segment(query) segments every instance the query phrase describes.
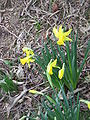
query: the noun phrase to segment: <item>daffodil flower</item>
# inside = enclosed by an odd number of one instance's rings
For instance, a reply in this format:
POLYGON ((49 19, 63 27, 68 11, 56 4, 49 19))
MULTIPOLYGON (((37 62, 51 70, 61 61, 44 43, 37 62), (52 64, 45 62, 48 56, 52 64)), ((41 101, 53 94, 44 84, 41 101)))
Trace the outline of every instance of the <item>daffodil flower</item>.
POLYGON ((44 93, 37 91, 33 89, 34 90, 29 90, 30 93, 39 95, 46 96, 46 97, 51 103, 56 104, 56 102, 49 96, 44 94, 44 93))
POLYGON ((61 80, 64 74, 64 69, 65 63, 63 63, 62 69, 59 70, 58 75, 59 79, 61 80))
POLYGON ((80 100, 80 102, 84 102, 86 105, 87 103, 87 105, 90 111, 90 101, 86 100, 82 100, 84 99, 80 100))
POLYGON ((29 90, 29 92, 33 94, 37 94, 44 95, 43 93, 35 90, 29 90))
POLYGON ((25 52, 26 52, 26 56, 33 55, 34 55, 34 54, 33 50, 27 47, 25 47, 22 49, 24 53, 25 52))
POLYGON ((50 75, 54 74, 53 73, 52 68, 54 67, 58 68, 60 67, 56 66, 57 62, 57 59, 55 59, 52 63, 52 60, 49 61, 51 62, 49 62, 47 67, 47 71, 49 74, 50 75))
POLYGON ((68 37, 67 36, 71 33, 72 29, 68 30, 70 31, 64 32, 63 33, 62 24, 59 28, 59 32, 54 26, 53 31, 53 32, 57 39, 58 37, 59 40, 57 42, 58 45, 64 45, 64 42, 67 41, 71 41, 73 40, 68 37))
POLYGON ((21 59, 20 60, 21 64, 23 65, 27 63, 30 69, 30 62, 34 62, 36 60, 32 58, 34 55, 34 54, 33 50, 26 47, 25 46, 22 50, 24 51, 22 52, 26 52, 26 57, 21 59))
POLYGON ((36 60, 34 59, 33 59, 29 56, 26 57, 22 59, 20 59, 21 64, 23 65, 27 63, 30 69, 30 62, 34 62, 36 60))

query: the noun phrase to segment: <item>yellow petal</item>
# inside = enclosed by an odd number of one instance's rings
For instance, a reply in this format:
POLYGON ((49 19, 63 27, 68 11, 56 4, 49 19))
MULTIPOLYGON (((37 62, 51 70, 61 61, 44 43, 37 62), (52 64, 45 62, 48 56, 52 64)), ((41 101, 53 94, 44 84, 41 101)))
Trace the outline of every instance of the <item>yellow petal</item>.
POLYGON ((59 35, 62 35, 63 33, 62 25, 60 25, 59 30, 59 35))
POLYGON ((51 61, 53 60, 50 60, 50 61, 47 67, 47 71, 49 74, 50 75, 54 74, 53 73, 52 68, 54 67, 58 67, 56 66, 57 62, 57 59, 55 59, 52 63, 51 61))
POLYGON ((29 58, 27 62, 28 64, 29 69, 30 67, 30 62, 34 62, 35 60, 36 59, 29 58))
POLYGON ((29 58, 27 62, 30 69, 30 62, 34 62, 35 60, 36 59, 29 58))
POLYGON ((31 50, 27 50, 26 53, 27 56, 31 55, 34 56, 34 52, 31 50))
POLYGON ((52 69, 51 62, 52 64, 52 59, 51 59, 47 66, 47 73, 48 71, 49 75, 52 75, 53 74, 52 69))
POLYGON ((90 109, 90 101, 88 104, 88 108, 90 109))
POLYGON ((55 59, 51 64, 52 67, 55 67, 57 63, 57 59, 55 59))
POLYGON ((29 62, 34 62, 35 60, 36 59, 29 58, 29 62))
POLYGON ((26 54, 27 57, 28 55, 29 57, 30 53, 27 49, 26 54))
POLYGON ((25 51, 26 53, 26 55, 29 56, 30 54, 33 55, 34 55, 34 54, 33 50, 27 47, 25 47, 22 49, 24 53, 25 51))
POLYGON ((54 35, 58 38, 59 38, 59 32, 58 31, 54 26, 53 31, 54 35))
POLYGON ((21 64, 24 65, 26 62, 27 64, 27 60, 28 61, 30 57, 28 57, 30 56, 26 57, 22 59, 20 59, 21 64))
POLYGON ((59 70, 58 75, 59 79, 63 79, 62 78, 64 74, 64 67, 65 63, 63 63, 63 66, 61 70, 59 70))
POLYGON ((64 45, 64 42, 62 40, 58 40, 57 43, 57 44, 61 46, 62 45, 64 45))
POLYGON ((67 37, 66 36, 64 41, 71 41, 73 40, 67 37))
POLYGON ((49 64, 47 67, 47 71, 49 74, 50 75, 54 74, 53 73, 52 70, 52 66, 49 64))
POLYGON ((71 29, 66 32, 64 32, 64 36, 67 36, 71 33, 72 29, 71 29))
POLYGON ((63 79, 62 78, 64 74, 64 70, 63 69, 59 70, 59 71, 58 75, 59 79, 63 79))

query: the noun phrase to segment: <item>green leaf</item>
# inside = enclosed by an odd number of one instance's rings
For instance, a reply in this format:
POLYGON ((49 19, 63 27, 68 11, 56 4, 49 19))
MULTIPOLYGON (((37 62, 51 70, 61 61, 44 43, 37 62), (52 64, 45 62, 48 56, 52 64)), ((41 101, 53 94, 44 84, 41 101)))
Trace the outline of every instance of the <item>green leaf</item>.
POLYGON ((49 106, 49 105, 44 102, 43 105, 43 106, 47 112, 47 115, 50 120, 54 120, 53 119, 55 115, 55 111, 54 113, 49 106))
POLYGON ((45 49, 47 56, 50 62, 51 57, 51 53, 50 53, 48 48, 46 44, 45 45, 45 49))
POLYGON ((80 118, 79 111, 80 113, 80 103, 79 98, 79 94, 78 92, 77 99, 77 109, 76 120, 79 120, 80 118))
POLYGON ((47 111, 45 114, 45 120, 49 120, 47 118, 47 111))
MULTIPOLYGON (((73 77, 73 74, 75 74, 75 77, 71 78, 73 79, 77 79, 77 42, 78 36, 78 32, 77 30, 76 39, 75 41, 74 31, 73 34, 73 40, 71 49, 71 53, 72 67, 74 69, 71 71, 75 73, 73 73, 72 74, 73 77)), ((75 82, 75 80, 72 81, 75 82)), ((77 80, 76 83, 77 85, 77 80)))
POLYGON ((12 67, 13 64, 14 66, 14 61, 4 60, 4 63, 10 67, 12 67))
POLYGON ((71 64, 70 53, 69 46, 69 42, 66 42, 66 48, 68 61, 70 73, 70 74, 72 78, 72 71, 71 64))
POLYGON ((49 61, 48 57, 43 49, 42 49, 41 53, 42 51, 42 57, 45 64, 46 66, 49 62, 49 61))
POLYGON ((37 21, 35 25, 36 29, 39 31, 41 29, 41 25, 40 22, 37 21))
POLYGON ((47 120, 42 112, 40 112, 40 116, 41 120, 47 120))
POLYGON ((67 98, 64 91, 63 86, 61 86, 61 89, 64 102, 67 109, 69 108, 69 104, 68 103, 67 98))
POLYGON ((53 86, 51 78, 48 72, 46 71, 47 78, 49 82, 51 87, 53 88, 53 86))
POLYGON ((0 87, 6 92, 8 92, 9 91, 7 85, 4 83, 0 83, 0 87))
POLYGON ((7 92, 10 91, 8 92, 17 91, 17 86, 13 83, 12 79, 7 76, 8 75, 3 75, 3 79, 4 80, 0 81, 0 87, 6 92, 7 92))
POLYGON ((77 84, 77 80, 76 73, 77 69, 75 69, 75 57, 73 57, 72 62, 72 85, 75 90, 77 84))
POLYGON ((65 78, 64 82, 66 83, 67 87, 70 88, 70 83, 73 84, 72 77, 71 79, 70 72, 68 66, 67 67, 65 63, 65 78), (65 81, 65 80, 66 80, 67 81, 65 81))
POLYGON ((78 75, 78 79, 79 77, 84 65, 87 58, 88 54, 90 50, 90 40, 88 43, 88 46, 85 53, 85 56, 81 65, 79 69, 78 75))
POLYGON ((46 97, 51 103, 56 104, 56 102, 49 96, 45 95, 46 97))
POLYGON ((40 120, 55 120, 53 119, 60 120, 79 120, 79 112, 80 106, 79 106, 80 104, 78 103, 79 99, 79 95, 77 98, 77 104, 76 106, 75 102, 76 104, 73 92, 73 89, 71 90, 72 92, 69 97, 68 100, 66 95, 67 94, 65 94, 63 86, 59 86, 61 87, 60 94, 62 93, 63 99, 63 101, 60 100, 59 95, 59 93, 57 96, 57 92, 56 94, 55 89, 53 89, 54 91, 53 90, 54 93, 52 97, 55 102, 56 103, 53 103, 51 98, 47 99, 49 98, 46 99, 49 101, 44 100, 42 104, 43 107, 45 111, 45 113, 44 115, 41 111, 40 113, 42 114, 41 116, 43 117, 39 117, 42 119, 40 120), (46 114, 46 118, 45 116, 46 114))
POLYGON ((50 46, 52 51, 53 57, 55 60, 56 58, 56 54, 57 54, 52 44, 52 42, 50 42, 50 46))
POLYGON ((58 78, 54 73, 51 78, 52 80, 52 82, 55 87, 60 89, 60 85, 59 84, 60 80, 58 80, 58 78))
MULTIPOLYGON (((62 120, 63 120, 64 116, 60 107, 60 105, 62 103, 58 97, 56 97, 56 109, 58 112, 60 116, 59 119, 62 120)), ((62 106, 63 104, 61 106, 63 107, 65 106, 62 106)))
POLYGON ((61 57, 64 63, 65 63, 65 56, 64 55, 65 53, 61 51, 59 44, 57 47, 58 47, 58 50, 61 57))
POLYGON ((40 65, 41 68, 45 71, 46 71, 46 69, 42 59, 38 56, 35 56, 35 62, 39 65, 40 65))
POLYGON ((75 62, 74 63, 76 64, 74 64, 76 76, 77 78, 77 43, 78 35, 78 31, 77 31, 75 44, 74 46, 75 58, 75 62))
POLYGON ((8 87, 8 90, 11 91, 16 91, 17 90, 16 86, 11 79, 7 76, 4 77, 6 83, 8 87))

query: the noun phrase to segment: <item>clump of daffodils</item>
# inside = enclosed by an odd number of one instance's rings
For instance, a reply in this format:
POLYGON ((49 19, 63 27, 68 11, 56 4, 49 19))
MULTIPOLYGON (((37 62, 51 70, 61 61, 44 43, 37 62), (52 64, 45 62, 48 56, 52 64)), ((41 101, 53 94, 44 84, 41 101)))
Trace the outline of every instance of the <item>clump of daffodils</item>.
POLYGON ((64 32, 64 30, 62 28, 62 24, 59 28, 59 32, 56 28, 56 27, 53 28, 53 32, 56 38, 58 38, 57 44, 60 45, 64 45, 64 42, 67 41, 71 41, 73 40, 68 37, 67 36, 71 33, 72 29, 68 30, 70 31, 64 32))
POLYGON ((34 53, 33 50, 27 47, 25 47, 22 49, 25 54, 26 52, 26 57, 21 59, 20 60, 21 64, 23 65, 27 63, 30 69, 30 62, 34 62, 36 60, 32 57, 34 57, 34 53))

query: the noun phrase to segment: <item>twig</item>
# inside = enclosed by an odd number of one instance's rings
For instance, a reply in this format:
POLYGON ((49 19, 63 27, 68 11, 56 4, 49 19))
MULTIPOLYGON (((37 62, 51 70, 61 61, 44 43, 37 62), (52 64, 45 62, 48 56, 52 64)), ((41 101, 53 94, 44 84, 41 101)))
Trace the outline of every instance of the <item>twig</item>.
POLYGON ((8 106, 8 109, 7 114, 9 118, 10 111, 20 98, 25 94, 26 94, 27 90, 25 87, 24 91, 22 91, 20 95, 16 98, 15 97, 14 101, 11 106, 8 106))
POLYGON ((23 85, 25 83, 23 82, 19 82, 15 80, 13 80, 14 83, 18 85, 23 85))
POLYGON ((7 12, 11 12, 15 9, 13 8, 8 9, 0 10, 0 13, 3 13, 7 11, 7 12))
POLYGON ((9 30, 7 29, 8 28, 3 25, 0 25, 0 27, 4 28, 4 29, 16 38, 22 40, 22 39, 17 36, 17 35, 13 33, 9 30))
POLYGON ((30 5, 32 1, 33 0, 30 0, 26 6, 26 8, 24 10, 26 11, 30 5))
POLYGON ((77 88, 75 91, 74 89, 74 94, 75 94, 85 89, 87 87, 83 87, 81 88, 77 88))

